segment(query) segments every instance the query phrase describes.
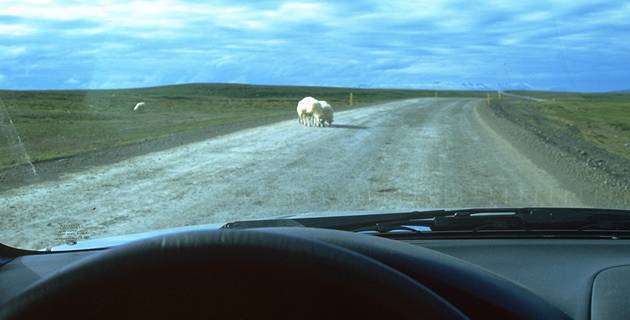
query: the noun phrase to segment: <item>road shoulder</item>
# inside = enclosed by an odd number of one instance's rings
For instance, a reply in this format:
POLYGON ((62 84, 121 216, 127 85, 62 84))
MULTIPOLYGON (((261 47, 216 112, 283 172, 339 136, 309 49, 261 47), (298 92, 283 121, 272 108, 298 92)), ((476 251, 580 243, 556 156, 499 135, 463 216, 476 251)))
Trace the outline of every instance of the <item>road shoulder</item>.
POLYGON ((490 106, 480 103, 477 110, 482 120, 541 168, 554 175, 564 187, 578 195, 590 206, 597 207, 611 207, 626 208, 630 205, 629 201, 630 197, 630 165, 627 160, 602 150, 567 131, 560 130, 549 124, 537 113, 535 108, 521 109, 517 113, 496 102, 490 106), (539 126, 526 125, 529 121, 525 121, 524 117, 535 117, 539 126))

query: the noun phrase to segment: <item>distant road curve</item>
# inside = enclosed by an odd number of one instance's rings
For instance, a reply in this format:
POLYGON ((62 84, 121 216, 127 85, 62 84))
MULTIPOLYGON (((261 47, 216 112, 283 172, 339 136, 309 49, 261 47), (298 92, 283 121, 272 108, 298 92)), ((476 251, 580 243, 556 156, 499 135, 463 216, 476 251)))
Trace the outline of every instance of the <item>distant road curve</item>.
POLYGON ((542 102, 547 101, 546 99, 538 98, 529 96, 512 94, 513 93, 508 93, 503 91, 499 91, 500 94, 503 95, 522 99, 529 100, 537 102, 542 102))
POLYGON ((91 238, 146 231, 161 228, 266 217, 299 212, 340 210, 374 210, 442 207, 583 205, 575 194, 563 189, 553 175, 539 168, 487 125, 479 115, 479 108, 486 107, 482 99, 462 98, 424 98, 395 102, 340 112, 335 115, 335 123, 329 128, 304 128, 295 120, 280 122, 128 159, 120 162, 62 176, 58 181, 46 181, 0 192, 0 242, 31 248, 41 248, 77 238, 91 238))

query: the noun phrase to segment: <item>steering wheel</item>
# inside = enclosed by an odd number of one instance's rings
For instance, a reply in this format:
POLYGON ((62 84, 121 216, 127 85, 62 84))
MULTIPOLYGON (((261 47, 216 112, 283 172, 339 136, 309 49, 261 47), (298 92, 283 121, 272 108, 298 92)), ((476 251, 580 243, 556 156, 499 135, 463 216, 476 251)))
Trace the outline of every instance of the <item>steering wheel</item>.
POLYGON ((375 259, 342 246, 314 238, 300 236, 294 233, 253 229, 247 230, 196 231, 156 237, 104 250, 87 257, 34 284, 19 297, 8 302, 0 312, 1 319, 74 318, 236 318, 357 318, 362 317, 388 319, 468 319, 465 315, 450 303, 411 277, 375 259))

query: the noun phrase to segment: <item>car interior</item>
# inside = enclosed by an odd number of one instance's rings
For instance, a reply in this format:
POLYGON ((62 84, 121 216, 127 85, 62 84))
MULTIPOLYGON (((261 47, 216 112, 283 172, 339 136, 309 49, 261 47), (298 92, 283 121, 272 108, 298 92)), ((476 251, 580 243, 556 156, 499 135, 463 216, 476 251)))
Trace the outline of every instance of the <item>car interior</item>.
POLYGON ((178 232, 103 249, 59 252, 25 251, 3 246, 0 271, 0 313, 2 319, 114 317, 186 317, 277 318, 367 317, 372 318, 509 319, 623 319, 627 313, 627 294, 630 287, 630 248, 627 240, 618 238, 586 239, 433 238, 429 239, 388 239, 382 236, 316 228, 294 227, 253 228, 247 228, 178 232))

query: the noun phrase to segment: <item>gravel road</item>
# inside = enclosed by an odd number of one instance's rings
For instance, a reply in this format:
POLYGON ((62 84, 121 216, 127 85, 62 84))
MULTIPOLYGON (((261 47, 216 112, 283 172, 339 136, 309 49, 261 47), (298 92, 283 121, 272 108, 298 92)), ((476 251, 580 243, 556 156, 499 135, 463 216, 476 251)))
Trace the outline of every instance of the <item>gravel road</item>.
POLYGON ((371 210, 446 207, 509 206, 584 206, 579 197, 563 188, 556 177, 538 167, 492 129, 479 115, 479 109, 486 107, 481 99, 425 98, 390 103, 336 113, 334 126, 329 128, 308 128, 300 126, 295 120, 254 128, 167 150, 152 153, 62 176, 58 179, 7 190, 0 194, 0 242, 28 248, 39 248, 77 238, 84 239, 179 226, 266 217, 299 212, 339 210, 371 210))

